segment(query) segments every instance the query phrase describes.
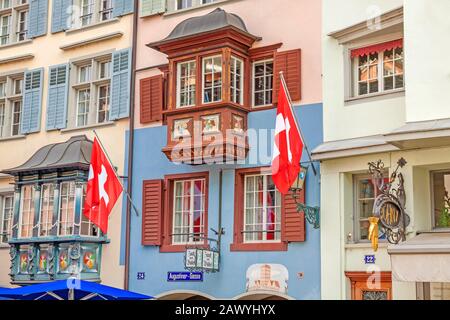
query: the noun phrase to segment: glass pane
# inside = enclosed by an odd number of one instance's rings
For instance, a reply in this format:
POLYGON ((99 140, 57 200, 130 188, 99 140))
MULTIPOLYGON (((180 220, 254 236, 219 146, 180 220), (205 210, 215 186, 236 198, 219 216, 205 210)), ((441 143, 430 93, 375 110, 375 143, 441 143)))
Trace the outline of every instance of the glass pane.
POLYGON ((446 228, 450 227, 450 198, 449 194, 450 190, 450 172, 438 172, 433 174, 433 179, 434 213, 435 227, 440 228, 446 228))
POLYGON ((403 58, 403 48, 396 48, 395 51, 395 58, 398 59, 403 58))
POLYGON ((378 92, 378 81, 373 81, 369 83, 369 87, 370 93, 373 93, 378 92))
POLYGON ((395 76, 395 88, 403 88, 404 86, 404 79, 402 75, 398 75, 400 76, 395 76))
POLYGON ((392 50, 388 50, 384 51, 384 60, 393 60, 394 56, 393 55, 393 50, 391 49, 392 50))
POLYGON ((384 76, 389 76, 394 74, 394 70, 393 65, 395 64, 391 61, 387 62, 384 62, 384 76))
POLYGON ((395 74, 403 74, 403 60, 396 60, 395 63, 395 74))
POLYGON ((373 184, 370 179, 361 179, 359 182, 359 199, 370 199, 375 197, 374 188, 373 184))
POLYGON ((362 82, 360 83, 359 84, 359 95, 364 95, 368 93, 368 86, 366 82, 362 82))
POLYGON ((373 212, 374 200, 360 200, 359 202, 359 206, 360 218, 367 218, 372 216, 373 214, 373 212))
POLYGON ((255 64, 255 77, 262 76, 264 75, 264 64, 262 63, 260 64, 255 64))
POLYGON ((387 77, 385 78, 384 79, 384 90, 390 90, 394 89, 394 82, 393 77, 387 77))
POLYGON ((367 221, 360 221, 360 239, 363 240, 368 240, 368 230, 370 223, 367 221))
POLYGON ((367 64, 368 58, 368 56, 366 55, 362 55, 364 56, 360 56, 359 59, 359 66, 363 66, 363 65, 367 64))

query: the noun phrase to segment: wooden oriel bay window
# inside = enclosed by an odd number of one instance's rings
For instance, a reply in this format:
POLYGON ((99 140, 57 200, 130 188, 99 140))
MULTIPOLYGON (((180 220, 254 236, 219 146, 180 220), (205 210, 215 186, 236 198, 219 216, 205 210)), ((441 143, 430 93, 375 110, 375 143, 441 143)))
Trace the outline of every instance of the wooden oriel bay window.
MULTIPOLYGON (((147 45, 152 48, 167 55, 168 67, 166 71, 160 70, 164 75, 164 86, 150 85, 159 81, 154 77, 141 80, 143 85, 151 91, 141 101, 141 113, 145 115, 160 113, 155 109, 163 106, 162 117, 168 126, 167 145, 162 150, 171 161, 199 164, 220 160, 241 159, 245 158, 249 147, 245 141, 245 132, 247 128, 247 116, 249 112, 263 108, 273 108, 277 102, 278 88, 280 84, 279 73, 283 71, 289 90, 294 101, 300 100, 300 74, 301 68, 300 49, 278 52, 281 43, 263 47, 251 48, 261 38, 249 33, 242 18, 221 9, 217 9, 206 15, 188 19, 176 26, 169 36, 162 40, 147 45), (244 144, 237 143, 243 137, 244 144), (211 142, 215 151, 211 154, 211 142), (150 98, 157 97, 152 104, 150 98), (201 142, 194 147, 194 141, 201 142), (165 97, 162 105, 160 97, 165 97)), ((152 121, 146 115, 140 119, 146 123, 152 121)))
POLYGON ((172 175, 166 176, 164 180, 148 180, 143 182, 143 201, 142 244, 147 245, 160 246, 160 252, 183 252, 187 246, 194 246, 207 247, 208 243, 206 239, 208 236, 208 182, 209 176, 208 172, 195 173, 172 175))

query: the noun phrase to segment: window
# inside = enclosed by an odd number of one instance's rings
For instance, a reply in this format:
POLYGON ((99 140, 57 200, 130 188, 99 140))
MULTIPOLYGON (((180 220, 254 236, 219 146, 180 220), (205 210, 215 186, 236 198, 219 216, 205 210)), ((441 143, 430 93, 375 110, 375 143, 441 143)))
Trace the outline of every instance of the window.
POLYGON ((204 243, 204 236, 205 195, 205 179, 193 179, 191 180, 185 180, 175 181, 174 186, 173 227, 172 244, 178 245, 183 244, 187 244, 204 243))
POLYGON ((79 67, 79 75, 78 82, 81 83, 85 83, 90 81, 91 79, 91 72, 92 66, 90 65, 87 65, 79 67))
POLYGON ((74 234, 74 229, 75 207, 75 182, 63 182, 60 187, 60 205, 59 209, 58 230, 58 234, 61 236, 69 236, 74 234))
POLYGON ((433 206, 433 219, 435 228, 450 228, 450 171, 441 171, 437 172, 432 172, 432 184, 433 206))
POLYGON ((243 61, 235 57, 231 57, 230 76, 230 98, 232 102, 239 104, 243 104, 243 61))
POLYGON ((222 56, 217 56, 213 57, 203 58, 203 103, 218 102, 222 100, 222 56))
POLYGON ((8 44, 10 40, 10 29, 11 15, 4 15, 0 17, 0 44, 3 45, 8 44))
POLYGON ((21 120, 22 106, 22 101, 15 101, 13 104, 12 124, 11 128, 12 130, 11 134, 12 136, 16 136, 19 135, 20 131, 21 120))
POLYGON ((176 10, 179 10, 188 8, 192 7, 192 0, 176 0, 176 10))
POLYGON ((29 238, 33 236, 35 207, 34 204, 34 186, 30 185, 22 186, 21 195, 21 208, 20 212, 21 212, 20 226, 19 231, 20 229, 20 238, 29 238))
POLYGON ((77 113, 77 122, 76 126, 79 127, 88 125, 89 110, 90 104, 90 89, 83 89, 78 91, 77 113))
POLYGON ((99 123, 103 123, 109 120, 109 111, 110 101, 109 103, 110 95, 110 87, 108 83, 108 85, 104 85, 99 87, 98 94, 98 108, 97 115, 98 117, 97 122, 99 123))
POLYGON ((11 236, 13 222, 14 206, 14 195, 6 195, 0 198, 0 205, 1 213, 0 211, 1 223, 1 232, 0 243, 5 244, 8 242, 11 236))
POLYGON ((202 0, 202 4, 214 3, 213 2, 217 0, 202 0))
POLYGON ((53 219, 54 193, 55 187, 54 189, 54 184, 43 184, 41 190, 41 205, 39 219, 39 237, 45 237, 51 235, 51 230, 53 226, 53 219))
POLYGON ((71 68, 74 72, 75 77, 71 77, 69 96, 68 113, 74 116, 68 118, 68 127, 80 127, 104 123, 109 121, 109 111, 111 99, 111 54, 100 56, 74 62, 71 68))
POLYGON ((386 44, 353 50, 351 54, 352 55, 354 72, 353 75, 354 80, 353 96, 361 96, 390 91, 404 88, 404 79, 403 50, 401 40, 397 41, 386 44))
POLYGON ((11 0, 0 0, 0 8, 3 9, 10 8, 11 6, 11 0))
POLYGON ((20 133, 20 128, 22 112, 23 77, 23 73, 19 74, 14 74, 0 77, 0 138, 7 138, 19 135, 20 133))
POLYGON ((103 0, 101 1, 100 14, 100 21, 104 21, 108 20, 112 18, 112 9, 113 11, 112 4, 112 0, 103 0))
POLYGON ((273 75, 274 65, 273 60, 266 60, 264 61, 259 61, 254 63, 253 68, 253 105, 256 107, 272 105, 273 79, 273 75))
POLYGON ((178 63, 177 67, 178 71, 177 72, 177 108, 192 106, 196 104, 196 98, 195 100, 196 92, 196 61, 189 61, 187 62, 178 63))
POLYGON ((266 174, 262 175, 251 175, 245 176, 244 188, 245 192, 244 205, 244 242, 248 243, 253 242, 279 242, 281 239, 281 195, 274 185, 271 175, 266 174))
POLYGON ((92 20, 93 10, 94 4, 94 0, 81 0, 80 13, 80 22, 81 26, 85 26, 91 24, 92 20))
POLYGON ((99 67, 99 79, 103 79, 108 78, 110 77, 110 73, 111 63, 110 61, 103 61, 105 62, 100 62, 99 67))
MULTIPOLYGON (((368 232, 370 224, 368 220, 369 217, 373 216, 373 210, 375 199, 379 196, 380 192, 378 188, 374 184, 370 176, 366 175, 357 175, 354 177, 355 187, 355 212, 354 216, 355 224, 355 240, 360 241, 368 241, 368 232)), ((379 238, 385 238, 380 229, 379 238)), ((385 178, 385 183, 388 183, 388 178, 385 178)))
POLYGON ((13 94, 16 95, 21 95, 22 93, 23 83, 23 79, 14 79, 14 90, 13 94))
MULTIPOLYGON (((81 222, 80 235, 96 237, 100 235, 100 231, 98 227, 95 225, 81 212, 81 222)), ((87 186, 85 183, 83 186, 83 195, 81 208, 85 207, 84 206, 85 197, 86 197, 87 186)))
POLYGON ((17 26, 17 41, 22 41, 26 39, 27 27, 27 19, 28 11, 21 11, 18 13, 17 26))
POLYGON ((3 136, 3 132, 5 127, 5 103, 0 103, 0 137, 2 137, 3 136))

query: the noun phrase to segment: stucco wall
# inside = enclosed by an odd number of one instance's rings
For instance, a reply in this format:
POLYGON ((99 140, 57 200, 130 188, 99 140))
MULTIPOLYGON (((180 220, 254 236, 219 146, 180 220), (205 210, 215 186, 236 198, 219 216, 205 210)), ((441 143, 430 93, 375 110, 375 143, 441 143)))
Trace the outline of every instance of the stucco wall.
MULTIPOLYGON (((191 17, 204 15, 219 7, 228 12, 239 15, 244 21, 249 32, 257 36, 261 36, 262 40, 255 43, 254 48, 283 42, 283 46, 278 50, 282 51, 301 48, 302 52, 302 99, 299 103, 303 105, 322 102, 321 65, 321 44, 320 40, 321 30, 321 1, 295 0, 279 0, 275 1, 269 0, 231 0, 214 5, 169 15, 147 17, 139 19, 138 30, 137 61, 137 70, 167 63, 166 56, 146 46, 146 44, 164 39, 173 29, 180 22, 191 17)), ((138 73, 137 79, 154 75, 155 71, 147 71, 138 73)), ((136 110, 136 127, 140 127, 138 110, 136 110)), ((139 95, 136 95, 136 105, 139 105, 139 95)))
MULTIPOLYGON (((52 6, 50 0, 49 7, 48 32, 46 36, 36 38, 31 42, 8 48, 0 48, 0 54, 2 59, 22 54, 30 53, 34 55, 34 59, 0 65, 0 74, 7 74, 14 71, 44 67, 43 94, 41 124, 41 132, 28 135, 24 138, 16 140, 0 141, 0 170, 14 167, 22 164, 40 148, 48 144, 65 141, 73 136, 85 134, 92 140, 94 136, 92 129, 86 129, 61 132, 57 131, 49 132, 45 131, 48 79, 48 66, 66 63, 70 60, 99 53, 131 47, 131 41, 133 21, 133 15, 127 15, 115 21, 79 31, 62 32, 54 34, 50 34, 51 18, 51 10, 52 6), (117 31, 123 32, 123 36, 114 39, 98 42, 75 49, 64 51, 59 48, 60 46, 112 33, 117 31)), ((112 241, 103 247, 101 277, 104 284, 123 288, 123 266, 119 265, 120 236, 122 199, 119 200, 110 217, 108 237, 112 241)), ((119 175, 124 176, 125 131, 128 127, 128 119, 115 122, 109 126, 95 128, 110 156, 114 165, 118 167, 119 175)), ((9 274, 9 248, 0 248, 0 286, 8 286, 10 281, 9 274)), ((10 187, 11 179, 0 177, 0 190, 10 187)))
MULTIPOLYGON (((322 210, 321 241, 322 261, 322 299, 349 299, 349 284, 344 274, 345 271, 365 271, 372 266, 364 264, 364 255, 374 254, 370 244, 366 243, 352 244, 347 242, 347 236, 349 232, 353 233, 353 199, 346 199, 344 195, 352 192, 353 184, 345 184, 345 177, 368 170, 367 163, 373 161, 382 160, 391 173, 396 166, 396 161, 403 156, 409 163, 401 170, 405 180, 405 191, 407 196, 406 209, 411 219, 411 223, 407 229, 408 237, 413 237, 416 231, 430 230, 432 223, 432 217, 430 179, 430 171, 446 168, 450 165, 450 148, 437 148, 378 154, 341 159, 323 162, 321 166, 322 174, 321 178, 322 210), (350 205, 346 202, 351 201, 350 205)), ((393 294, 395 299, 416 299, 415 283, 404 283, 393 281, 393 294)), ((386 244, 381 244, 379 250, 375 253, 376 259, 375 267, 382 271, 390 271, 390 259, 386 249, 386 244)))
MULTIPOLYGON (((183 253, 160 253, 158 247, 141 246, 141 217, 132 216, 131 231, 131 255, 130 290, 152 295, 157 295, 174 290, 194 290, 211 295, 216 298, 232 298, 245 292, 247 267, 256 263, 280 263, 289 269, 288 295, 297 299, 320 299, 320 267, 319 232, 307 223, 306 242, 289 244, 288 252, 230 252, 230 245, 233 241, 234 203, 243 199, 234 199, 234 166, 189 166, 170 163, 161 151, 166 141, 166 126, 138 129, 135 136, 134 174, 133 187, 135 191, 133 196, 135 203, 141 203, 142 182, 146 179, 161 179, 167 174, 209 171, 208 228, 218 229, 219 170, 223 168, 223 187, 222 220, 225 233, 222 239, 221 270, 218 274, 205 274, 205 280, 201 283, 167 283, 167 271, 184 271, 183 253), (137 280, 137 272, 145 272, 146 276, 145 280, 137 280), (304 273, 303 280, 298 277, 299 271, 304 273)), ((296 112, 304 133, 310 147, 320 144, 322 139, 321 130, 322 108, 320 104, 296 107, 296 112)), ((275 110, 249 113, 249 127, 259 129, 274 129, 275 110)), ((312 206, 319 205, 319 173, 316 177, 310 169, 306 182, 306 203, 312 206)), ((308 160, 305 153, 302 161, 308 160)), ((267 153, 271 155, 271 144, 267 153)), ((245 165, 254 167, 262 164, 245 165)), ((255 148, 255 142, 250 147, 255 148)))

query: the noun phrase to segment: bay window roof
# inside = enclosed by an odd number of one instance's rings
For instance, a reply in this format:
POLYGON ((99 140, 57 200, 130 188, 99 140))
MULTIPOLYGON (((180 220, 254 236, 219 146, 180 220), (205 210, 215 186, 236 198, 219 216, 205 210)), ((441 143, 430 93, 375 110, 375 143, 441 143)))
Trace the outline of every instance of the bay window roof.
POLYGON ((231 28, 256 40, 262 39, 249 33, 243 20, 238 15, 227 12, 220 8, 218 8, 213 11, 205 15, 187 19, 178 24, 166 38, 160 41, 148 44, 148 46, 156 49, 160 45, 172 42, 178 40, 210 32, 221 30, 227 28, 231 28))
POLYGON ((47 145, 35 152, 31 158, 22 165, 17 167, 2 171, 2 173, 13 175, 41 172, 43 171, 50 172, 59 169, 72 169, 87 170, 89 169, 92 146, 93 142, 84 135, 79 136, 74 136, 65 142, 47 145))

